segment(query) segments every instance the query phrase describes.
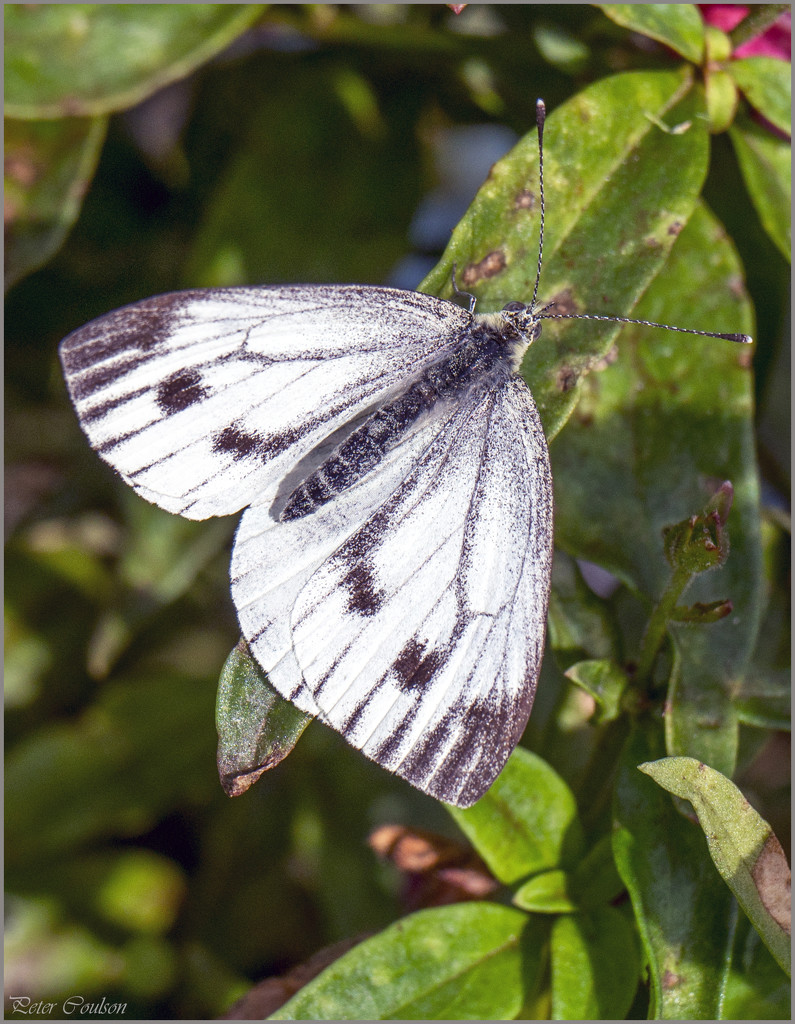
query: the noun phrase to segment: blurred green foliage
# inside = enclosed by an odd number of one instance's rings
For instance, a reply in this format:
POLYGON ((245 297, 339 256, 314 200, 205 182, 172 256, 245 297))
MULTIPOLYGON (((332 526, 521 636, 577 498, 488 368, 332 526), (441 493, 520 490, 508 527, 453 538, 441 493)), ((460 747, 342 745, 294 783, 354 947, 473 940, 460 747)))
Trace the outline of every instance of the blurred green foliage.
MULTIPOLYGON (((774 914, 753 894, 753 928, 714 866, 702 831, 637 764, 698 757, 737 781, 763 818, 753 838, 790 835, 784 730, 789 728, 789 436, 788 373, 789 65, 765 56, 730 60, 732 39, 706 35, 693 5, 470 5, 458 17, 443 5, 42 5, 6 5, 6 524, 7 934, 6 995, 56 1002, 75 995, 127 1006, 113 1015, 139 1019, 216 1017, 261 978, 282 973, 328 944, 372 934, 301 991, 279 1015, 344 1017, 788 1018, 790 1005, 774 914), (547 255, 540 298, 575 296, 589 312, 633 316, 708 330, 753 332, 752 354, 723 342, 606 325, 548 324, 523 365, 550 434, 556 505, 556 552, 547 654, 525 745, 477 807, 453 814, 376 767, 319 724, 311 724, 287 758, 235 801, 223 794, 215 769, 214 703, 220 670, 238 635, 226 574, 234 522, 187 523, 141 502, 88 449, 67 398, 56 356, 58 340, 93 317, 139 298, 188 286, 295 281, 399 283, 449 295, 451 263, 469 270, 483 310, 530 297, 535 270, 535 97, 547 100, 547 255), (653 643, 648 626, 673 589, 662 530, 706 511, 710 495, 724 479, 733 483, 726 564, 692 583, 653 643), (366 837, 387 822, 473 844, 486 867, 428 877, 377 861, 366 837), (512 257, 505 273, 478 277, 478 260, 499 246, 512 257), (613 587, 590 589, 576 558, 611 571, 613 587), (501 886, 498 903, 486 903, 475 882, 487 874, 501 886), (527 182, 526 222, 506 203, 527 182), (705 608, 728 599, 733 612, 713 622, 705 608), (477 186, 517 138, 468 211, 477 186)), ((295 992, 295 984, 259 1010, 264 1017, 295 992)), ((710 799, 688 780, 694 806, 710 799)), ((715 863, 733 850, 731 829, 715 863)))

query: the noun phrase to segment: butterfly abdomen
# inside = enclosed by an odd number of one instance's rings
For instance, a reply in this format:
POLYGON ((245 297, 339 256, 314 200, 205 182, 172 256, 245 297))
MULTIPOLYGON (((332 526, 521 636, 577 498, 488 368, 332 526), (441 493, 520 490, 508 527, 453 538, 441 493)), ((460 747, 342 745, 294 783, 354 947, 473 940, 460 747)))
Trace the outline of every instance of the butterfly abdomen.
POLYGON ((281 521, 300 519, 333 499, 378 465, 387 453, 422 419, 448 403, 459 402, 462 394, 472 388, 484 389, 492 387, 511 372, 512 346, 498 326, 478 319, 458 344, 427 365, 395 396, 387 401, 350 434, 321 465, 292 492, 280 516, 281 521))

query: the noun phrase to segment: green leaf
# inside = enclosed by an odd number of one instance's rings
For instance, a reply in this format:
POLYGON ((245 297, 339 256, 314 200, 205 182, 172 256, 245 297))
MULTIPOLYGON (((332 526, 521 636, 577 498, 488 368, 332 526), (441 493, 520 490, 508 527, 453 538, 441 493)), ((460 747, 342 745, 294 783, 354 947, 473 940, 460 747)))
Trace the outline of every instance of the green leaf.
POLYGON ((569 877, 565 871, 553 870, 539 873, 520 886, 513 898, 514 905, 522 909, 539 913, 553 914, 570 913, 577 910, 577 904, 568 893, 569 877))
POLYGON ((524 748, 517 748, 491 788, 475 805, 467 809, 446 807, 497 879, 506 884, 511 884, 530 874, 574 863, 582 850, 582 831, 573 794, 564 781, 545 761, 524 748))
POLYGON ((23 119, 53 119, 78 116, 95 116, 132 107, 166 85, 184 77, 225 48, 258 18, 265 6, 256 4, 9 4, 5 11, 5 115, 23 119))
POLYGON ((759 56, 736 59, 727 65, 727 71, 733 78, 752 106, 781 131, 787 134, 791 133, 791 63, 776 58, 759 56))
POLYGON ((560 917, 552 925, 551 940, 552 1020, 623 1020, 630 1007, 640 980, 640 959, 635 936, 629 923, 619 911, 611 907, 602 907, 585 913, 560 917))
MULTIPOLYGON (((667 753, 671 755, 698 753, 727 771, 732 771, 735 767, 739 737, 737 712, 733 702, 733 688, 730 682, 722 679, 701 660, 703 656, 708 656, 709 646, 701 650, 690 644, 690 638, 685 631, 678 628, 672 637, 673 661, 669 678, 664 720, 667 753)), ((700 628, 710 630, 715 626, 708 625, 700 628)))
POLYGON ((315 978, 269 1019, 298 1020, 358 1020, 513 1019, 522 1007, 524 984, 520 941, 530 919, 520 911, 485 903, 475 902, 421 911, 399 921, 381 933, 359 944, 315 978))
POLYGON ((791 699, 792 695, 791 674, 788 670, 772 671, 755 670, 753 665, 746 678, 738 685, 735 696, 735 708, 739 722, 759 728, 786 730, 791 730, 791 699))
POLYGON ((718 870, 781 967, 790 973, 790 871, 781 845, 770 827, 750 805, 737 787, 720 773, 691 758, 673 757, 639 765, 640 769, 665 789, 692 804, 706 837, 710 854, 718 870))
MULTIPOLYGON (((667 588, 670 574, 664 555, 663 528, 702 508, 719 481, 731 480, 735 497, 727 524, 732 547, 720 573, 704 573, 689 584, 688 601, 732 600, 734 610, 730 617, 705 626, 670 626, 679 648, 677 703, 670 713, 685 719, 691 703, 699 703, 699 714, 687 730, 709 755, 696 753, 698 746, 677 750, 731 771, 736 751, 736 719, 726 713, 737 679, 743 676, 757 635, 762 599, 759 500, 752 420, 753 400, 747 348, 719 340, 685 339, 637 327, 625 330, 613 365, 589 377, 577 413, 550 448, 556 501, 556 542, 571 554, 598 563, 656 602, 667 588)), ((751 308, 741 286, 742 269, 720 226, 701 206, 679 237, 664 273, 654 283, 635 312, 644 319, 698 328, 752 332, 751 308)))
POLYGON ((771 522, 763 522, 762 536, 768 592, 756 646, 750 665, 743 678, 738 680, 734 692, 734 705, 740 721, 757 727, 789 730, 791 726, 791 631, 789 591, 790 585, 788 570, 790 539, 787 530, 771 522))
MULTIPOLYGON (((546 218, 540 300, 557 302, 559 312, 628 315, 663 266, 678 233, 693 211, 707 169, 708 139, 702 97, 687 71, 621 74, 594 84, 552 112, 545 127, 544 151, 546 218), (690 128, 679 135, 661 131, 653 121, 690 122, 690 128)), ((452 297, 452 266, 458 265, 458 285, 477 295, 481 311, 499 309, 509 300, 530 301, 534 288, 539 209, 536 131, 525 136, 506 157, 496 163, 469 210, 456 227, 442 259, 422 283, 419 290, 452 297)), ((618 331, 618 324, 547 320, 542 336, 530 347, 523 363, 523 374, 530 385, 548 437, 552 439, 572 412, 583 376, 600 365, 618 331)))
POLYGON ((787 977, 773 958, 745 915, 740 915, 736 932, 732 963, 722 1007, 724 1020, 791 1020, 791 986, 787 977))
POLYGON ((745 183, 763 226, 772 240, 786 258, 791 261, 790 207, 791 199, 791 145, 787 142, 776 138, 767 130, 744 116, 738 116, 730 130, 730 134, 745 183))
POLYGON ((737 110, 739 99, 737 87, 732 77, 727 71, 715 70, 705 76, 706 97, 710 128, 713 134, 724 132, 731 125, 737 110))
POLYGON ((611 834, 604 834, 579 863, 571 874, 569 885, 569 891, 579 907, 585 909, 597 907, 602 904, 612 902, 624 891, 624 885, 617 871, 613 851, 611 834))
POLYGON ((704 25, 696 6, 692 4, 632 4, 618 5, 596 4, 614 22, 633 31, 657 40, 695 63, 701 63, 704 50, 704 25))
POLYGON ((718 876, 708 856, 700 829, 677 812, 672 801, 637 770, 637 765, 664 753, 658 724, 645 723, 634 730, 622 756, 615 793, 613 847, 617 868, 628 890, 648 964, 652 992, 648 1019, 721 1019, 720 1010, 736 913, 733 898, 718 876))
POLYGON ((619 716, 621 709, 621 699, 628 683, 627 673, 612 660, 603 659, 579 662, 573 665, 566 671, 565 675, 592 696, 599 706, 598 722, 614 721, 619 716))
MULTIPOLYGON (((664 556, 663 528, 702 507, 714 491, 704 492, 697 478, 731 479, 735 493, 729 528, 732 539, 751 528, 758 533, 758 512, 751 429, 752 396, 747 349, 723 341, 688 339, 627 325, 611 364, 588 376, 576 415, 551 447, 556 496, 556 531, 558 543, 570 552, 600 564, 649 597, 656 598, 667 584, 670 573, 664 556)), ((645 318, 706 330, 713 328, 752 331, 751 307, 738 281, 742 269, 722 230, 703 206, 679 237, 666 269, 650 288, 636 312, 645 318)), ((731 556, 720 577, 730 572, 731 556)), ((750 578, 746 566, 741 578, 750 578)))
POLYGON ((238 796, 256 782, 263 773, 276 765, 290 753, 312 718, 281 697, 270 685, 266 675, 251 656, 246 643, 242 638, 225 663, 219 682, 216 706, 216 727, 219 738, 217 761, 222 786, 228 796, 238 796))
POLYGON ((739 720, 743 723, 764 729, 790 730, 792 689, 791 660, 790 576, 789 571, 790 537, 789 524, 763 518, 762 527, 763 561, 766 581, 766 599, 755 650, 745 675, 736 682, 733 694, 733 704, 739 720))
POLYGON ((21 278, 45 263, 60 247, 78 216, 84 194, 93 175, 106 132, 107 120, 101 117, 90 119, 71 119, 42 124, 33 124, 11 119, 5 120, 5 160, 4 164, 6 253, 5 270, 5 287, 9 288, 21 278))

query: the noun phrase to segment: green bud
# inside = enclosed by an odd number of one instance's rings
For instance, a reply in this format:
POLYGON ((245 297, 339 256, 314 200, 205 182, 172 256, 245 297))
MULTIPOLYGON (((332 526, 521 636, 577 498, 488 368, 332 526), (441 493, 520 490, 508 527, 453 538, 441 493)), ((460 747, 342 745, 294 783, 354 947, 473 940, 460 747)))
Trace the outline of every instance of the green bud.
POLYGON ((702 512, 663 530, 664 549, 667 560, 674 569, 696 574, 723 565, 729 553, 729 537, 725 528, 733 497, 733 489, 731 483, 727 481, 718 489, 702 512))

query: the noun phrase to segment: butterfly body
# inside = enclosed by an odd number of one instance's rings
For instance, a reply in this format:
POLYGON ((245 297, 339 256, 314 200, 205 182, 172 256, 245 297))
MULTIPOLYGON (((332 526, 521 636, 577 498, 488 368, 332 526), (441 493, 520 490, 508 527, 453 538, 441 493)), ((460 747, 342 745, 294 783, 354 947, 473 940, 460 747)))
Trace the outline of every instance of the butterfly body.
POLYGON ((420 421, 443 405, 460 402, 463 394, 470 390, 496 388, 512 374, 527 346, 527 342, 508 320, 498 314, 473 317, 471 325, 463 330, 391 398, 383 403, 345 438, 334 451, 290 496, 279 517, 281 521, 299 518, 332 499, 379 463, 387 451, 394 447, 420 421))

